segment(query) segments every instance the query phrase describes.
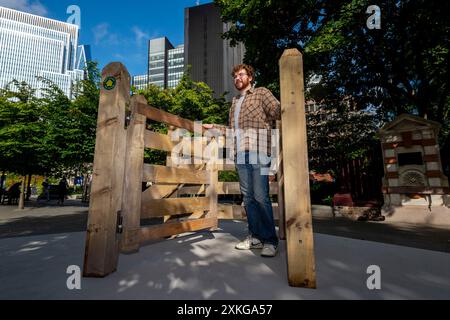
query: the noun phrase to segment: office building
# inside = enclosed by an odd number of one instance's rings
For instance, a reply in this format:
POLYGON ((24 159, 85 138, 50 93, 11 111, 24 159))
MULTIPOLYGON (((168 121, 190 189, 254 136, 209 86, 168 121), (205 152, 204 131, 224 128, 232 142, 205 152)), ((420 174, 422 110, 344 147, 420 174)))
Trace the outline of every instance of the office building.
POLYGON ((78 47, 76 60, 75 69, 82 70, 84 70, 88 65, 88 61, 92 61, 91 50, 90 46, 88 45, 79 45, 78 47))
MULTIPOLYGON (((45 84, 36 77, 44 77, 54 82, 68 97, 72 96, 72 83, 84 77, 83 70, 77 69, 77 57, 78 37, 79 27, 75 25, 11 9, 0 6, 0 87, 4 87, 13 80, 24 81, 37 91, 37 95, 40 96, 40 90, 45 84)), ((87 56, 82 59, 86 60, 87 56)))
POLYGON ((227 100, 231 100, 232 96, 237 94, 230 74, 233 66, 242 63, 244 56, 244 47, 241 43, 234 47, 230 47, 230 41, 222 39, 222 34, 229 30, 230 24, 223 23, 221 19, 219 7, 212 3, 185 8, 185 64, 191 66, 191 76, 194 81, 201 81, 206 83, 214 90, 217 97, 226 92, 230 92, 226 95, 227 100))
POLYGON ((148 80, 150 84, 156 85, 162 88, 175 88, 184 73, 184 45, 180 45, 175 48, 169 40, 165 37, 151 39, 149 42, 148 71, 148 80))
POLYGON ((182 44, 173 49, 168 50, 168 72, 167 74, 168 80, 167 84, 168 88, 175 88, 180 81, 183 75, 185 70, 184 57, 184 45, 182 44))
POLYGON ((149 84, 148 79, 148 75, 138 75, 132 77, 132 86, 136 88, 136 90, 141 90, 145 89, 148 85, 149 84))

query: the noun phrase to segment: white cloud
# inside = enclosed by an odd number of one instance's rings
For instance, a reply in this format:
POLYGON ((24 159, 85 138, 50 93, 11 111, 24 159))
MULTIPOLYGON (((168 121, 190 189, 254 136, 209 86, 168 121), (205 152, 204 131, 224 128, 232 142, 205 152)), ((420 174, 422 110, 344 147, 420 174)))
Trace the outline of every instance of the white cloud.
POLYGON ((94 34, 94 43, 97 45, 101 44, 106 45, 115 45, 119 44, 119 40, 117 35, 109 32, 109 24, 107 23, 102 23, 97 25, 92 29, 92 30, 94 34))
POLYGON ((141 30, 139 27, 135 26, 132 29, 133 33, 134 31, 136 42, 139 46, 140 45, 142 44, 142 40, 144 40, 145 41, 150 39, 150 38, 149 34, 141 30))
POLYGON ((41 4, 39 0, 5 0, 0 0, 0 6, 6 7, 9 8, 34 14, 41 16, 46 16, 48 12, 47 8, 42 4, 41 4))
POLYGON ((107 23, 103 23, 94 27, 92 30, 94 34, 94 38, 95 44, 99 44, 108 34, 108 30, 109 26, 107 23))

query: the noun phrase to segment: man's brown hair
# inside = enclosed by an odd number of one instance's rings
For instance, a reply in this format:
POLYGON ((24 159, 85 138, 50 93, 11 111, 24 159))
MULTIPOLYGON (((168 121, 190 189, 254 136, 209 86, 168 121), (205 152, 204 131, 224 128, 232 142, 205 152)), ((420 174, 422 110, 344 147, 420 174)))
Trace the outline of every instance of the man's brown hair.
POLYGON ((245 64, 239 64, 235 66, 234 65, 231 75, 234 79, 235 74, 241 70, 244 69, 246 72, 248 76, 252 78, 252 82, 251 80, 252 84, 254 80, 254 69, 252 66, 245 64))

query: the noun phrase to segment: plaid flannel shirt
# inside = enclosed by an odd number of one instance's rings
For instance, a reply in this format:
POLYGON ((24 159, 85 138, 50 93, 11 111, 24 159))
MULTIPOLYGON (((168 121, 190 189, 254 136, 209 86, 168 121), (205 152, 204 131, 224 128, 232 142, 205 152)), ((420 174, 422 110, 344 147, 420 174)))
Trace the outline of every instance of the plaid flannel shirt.
MULTIPOLYGON (((271 155, 271 129, 275 127, 276 120, 281 120, 281 108, 280 103, 267 88, 261 87, 257 88, 253 88, 247 91, 243 102, 241 108, 238 121, 238 125, 240 130, 240 143, 235 146, 235 151, 253 151, 264 150, 265 147, 267 151, 267 155, 271 155), (268 138, 260 137, 259 129, 265 129, 268 138)), ((236 95, 233 99, 229 114, 229 128, 235 129, 234 113, 240 96, 236 95)), ((215 126, 225 134, 226 127, 222 126, 215 126)))

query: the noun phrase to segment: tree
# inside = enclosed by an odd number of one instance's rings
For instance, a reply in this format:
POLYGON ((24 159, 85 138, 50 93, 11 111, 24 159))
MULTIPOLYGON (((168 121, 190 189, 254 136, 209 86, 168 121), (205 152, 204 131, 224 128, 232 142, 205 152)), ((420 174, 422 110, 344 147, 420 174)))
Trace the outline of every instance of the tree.
POLYGON ((5 89, 0 91, 0 162, 5 170, 19 173, 23 175, 35 173, 43 169, 43 165, 46 156, 39 152, 42 150, 42 142, 46 134, 46 125, 43 116, 46 112, 45 107, 35 96, 35 91, 24 82, 12 81, 5 89))
POLYGON ((87 70, 88 78, 76 84, 74 88, 75 100, 69 100, 56 84, 47 79, 41 78, 43 85, 41 89, 41 97, 37 98, 36 91, 24 82, 13 81, 4 89, 0 90, 0 164, 3 171, 15 172, 23 175, 42 174, 58 176, 68 172, 85 174, 89 169, 93 159, 95 144, 97 114, 99 98, 99 86, 100 76, 96 63, 90 63, 87 70))
POLYGON ((322 88, 322 96, 309 95, 309 97, 335 106, 344 98, 349 96, 353 97, 357 110, 377 106, 386 121, 403 112, 414 112, 422 116, 441 122, 448 128, 450 94, 449 93, 449 39, 450 25, 447 15, 449 4, 435 1, 416 0, 396 1, 384 0, 377 3, 381 9, 382 15, 381 30, 368 30, 366 22, 369 16, 366 11, 371 2, 364 0, 340 1, 313 1, 215 0, 220 7, 223 20, 235 24, 224 36, 233 42, 240 41, 244 42, 246 49, 245 61, 255 66, 257 71, 257 83, 278 89, 278 60, 285 48, 296 47, 304 54, 305 72, 307 81, 314 75, 320 75, 322 79, 319 84, 322 88))
MULTIPOLYGON (((450 112, 449 40, 450 24, 447 15, 449 4, 435 1, 415 0, 392 1, 384 0, 375 3, 381 8, 381 29, 369 30, 366 23, 369 16, 366 11, 371 2, 364 0, 305 1, 223 0, 215 0, 221 9, 222 20, 234 24, 223 36, 233 42, 242 41, 246 48, 245 62, 253 65, 256 69, 256 80, 259 85, 267 86, 277 93, 279 86, 278 61, 285 48, 297 48, 302 52, 304 60, 305 82, 307 86, 306 97, 316 101, 322 105, 326 113, 332 113, 342 120, 351 112, 366 110, 365 120, 374 135, 373 124, 378 128, 385 122, 404 112, 413 113, 439 122, 443 125, 439 142, 444 150, 449 150, 450 112), (313 77, 321 80, 314 83, 310 81, 313 77)), ((317 154, 320 159, 333 159, 331 149, 347 154, 364 154, 370 151, 371 146, 352 142, 361 134, 361 127, 356 123, 350 126, 331 120, 325 120, 323 126, 308 125, 309 136, 324 137, 323 141, 312 145, 311 154, 317 154), (335 140, 342 132, 344 127, 351 139, 335 140), (318 131, 326 128, 326 133, 318 131)), ((312 161, 312 165, 321 166, 325 160, 320 163, 312 161)), ((352 121, 360 121, 361 117, 352 117, 352 121)))

